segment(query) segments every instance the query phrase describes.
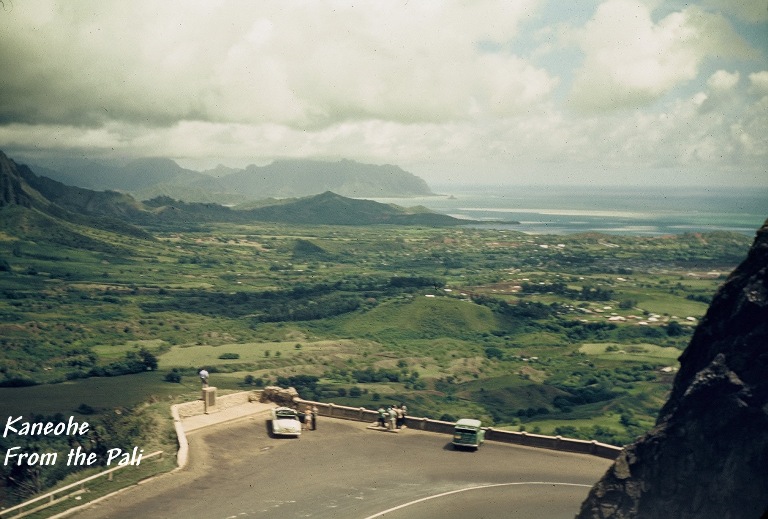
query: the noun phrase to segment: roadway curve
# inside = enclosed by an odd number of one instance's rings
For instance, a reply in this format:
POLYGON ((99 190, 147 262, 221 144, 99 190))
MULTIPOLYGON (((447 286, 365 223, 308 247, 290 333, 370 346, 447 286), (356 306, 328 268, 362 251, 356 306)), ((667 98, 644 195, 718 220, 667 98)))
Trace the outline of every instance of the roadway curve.
POLYGON ((365 423, 325 418, 319 419, 318 430, 305 432, 300 439, 270 438, 263 413, 235 422, 208 427, 189 434, 190 462, 185 469, 152 479, 78 511, 77 517, 87 519, 108 518, 112 519, 144 517, 178 519, 291 518, 326 518, 385 519, 417 518, 465 519, 469 517, 573 519, 592 485, 601 477, 611 462, 597 457, 487 442, 477 452, 453 451, 447 436, 408 429, 396 434, 366 429, 365 423))

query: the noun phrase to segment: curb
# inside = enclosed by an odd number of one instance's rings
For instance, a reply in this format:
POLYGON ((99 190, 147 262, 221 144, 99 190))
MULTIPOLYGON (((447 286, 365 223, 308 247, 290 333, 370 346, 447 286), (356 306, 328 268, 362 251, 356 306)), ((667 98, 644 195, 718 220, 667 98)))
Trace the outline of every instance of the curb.
POLYGON ((177 453, 177 468, 173 470, 178 470, 184 467, 188 463, 189 447, 188 442, 178 410, 179 403, 171 406, 171 412, 174 422, 174 426, 179 446, 177 453))

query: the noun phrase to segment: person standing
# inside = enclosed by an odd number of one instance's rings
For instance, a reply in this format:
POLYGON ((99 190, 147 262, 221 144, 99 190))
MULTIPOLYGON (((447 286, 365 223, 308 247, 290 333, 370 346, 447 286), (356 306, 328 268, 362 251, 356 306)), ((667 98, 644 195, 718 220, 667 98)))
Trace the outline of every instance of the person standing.
POLYGON ((390 430, 395 430, 396 428, 396 422, 397 414, 395 409, 395 405, 389 407, 389 414, 390 430))
POLYGON ((384 409, 383 405, 380 405, 378 412, 379 416, 378 421, 380 427, 385 428, 386 428, 387 415, 387 411, 384 409))
POLYGON ((313 404, 312 408, 311 409, 311 417, 312 430, 316 430, 317 428, 317 418, 319 411, 316 405, 313 404))

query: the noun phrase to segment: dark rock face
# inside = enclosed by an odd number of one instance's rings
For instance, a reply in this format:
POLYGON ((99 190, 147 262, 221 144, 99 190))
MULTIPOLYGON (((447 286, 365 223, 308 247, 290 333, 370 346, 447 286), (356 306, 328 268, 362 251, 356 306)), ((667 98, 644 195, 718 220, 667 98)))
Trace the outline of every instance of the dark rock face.
POLYGON ((20 205, 24 207, 32 207, 32 197, 25 191, 22 179, 18 173, 16 164, 11 160, 0 150, 0 207, 11 205, 20 205))
POLYGON ((747 257, 718 291, 680 360, 681 366, 668 401, 661 410, 654 429, 626 448, 601 480, 591 491, 576 519, 669 519, 757 519, 768 513, 768 220, 759 231, 747 257))

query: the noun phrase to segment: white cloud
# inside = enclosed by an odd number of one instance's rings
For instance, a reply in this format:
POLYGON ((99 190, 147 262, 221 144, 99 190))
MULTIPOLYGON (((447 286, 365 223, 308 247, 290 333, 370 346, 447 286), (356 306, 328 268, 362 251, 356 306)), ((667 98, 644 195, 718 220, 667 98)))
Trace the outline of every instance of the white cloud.
POLYGON ((740 77, 739 73, 730 73, 724 70, 717 70, 707 81, 707 85, 714 90, 721 92, 726 92, 731 90, 738 84, 740 77))
POLYGON ((16 54, 5 59, 38 63, 33 73, 2 79, 7 92, 25 92, 27 103, 4 107, 16 121, 84 124, 99 124, 108 118, 162 125, 185 119, 317 127, 349 119, 376 118, 406 122, 443 121, 472 116, 472 110, 505 113, 548 92, 553 80, 524 60, 508 54, 483 55, 477 44, 486 39, 508 40, 515 36, 519 23, 538 2, 532 0, 500 5, 495 2, 413 2, 353 4, 346 2, 156 2, 147 0, 120 4, 89 2, 59 4, 44 13, 21 4, 6 27, 20 44, 16 54), (29 88, 43 81, 47 88, 29 88), (29 32, 35 26, 44 37, 29 32), (59 99, 50 97, 52 88, 59 99))
POLYGON ((579 41, 585 57, 582 67, 577 71, 571 95, 572 105, 578 109, 604 111, 624 107, 638 107, 655 101, 675 87, 696 78, 702 61, 711 56, 747 56, 751 50, 733 31, 728 23, 719 15, 708 13, 694 7, 670 14, 657 22, 653 22, 652 13, 645 4, 629 0, 608 0, 599 6, 594 16, 580 34, 579 41))
POLYGON ((749 75, 749 79, 752 91, 761 95, 768 95, 768 71, 760 71, 749 75))
POLYGON ((732 172, 736 165, 751 174, 765 170, 768 94, 765 58, 745 43, 722 14, 692 5, 678 10, 666 0, 606 0, 591 14, 584 6, 565 8, 538 0, 519 1, 401 0, 397 3, 299 0, 168 2, 141 0, 121 3, 84 1, 19 3, 0 17, 0 70, 14 71, 0 76, 0 149, 10 150, 170 156, 189 166, 246 165, 282 157, 347 158, 376 163, 395 163, 433 180, 556 182, 589 178, 596 182, 632 181, 634 172, 649 168, 681 168, 691 178, 706 168, 732 172))

